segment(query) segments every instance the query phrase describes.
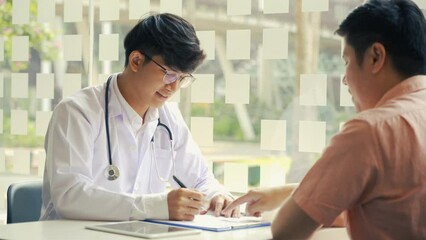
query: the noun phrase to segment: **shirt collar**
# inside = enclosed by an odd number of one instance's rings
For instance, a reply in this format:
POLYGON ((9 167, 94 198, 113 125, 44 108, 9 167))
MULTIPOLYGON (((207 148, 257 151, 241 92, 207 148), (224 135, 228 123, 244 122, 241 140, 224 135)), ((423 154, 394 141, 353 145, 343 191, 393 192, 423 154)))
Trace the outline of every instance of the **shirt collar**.
POLYGON ((417 75, 404 80, 398 84, 396 85, 383 95, 383 96, 376 105, 375 107, 378 107, 384 104, 388 101, 395 98, 408 93, 417 91, 426 88, 426 75, 417 75))

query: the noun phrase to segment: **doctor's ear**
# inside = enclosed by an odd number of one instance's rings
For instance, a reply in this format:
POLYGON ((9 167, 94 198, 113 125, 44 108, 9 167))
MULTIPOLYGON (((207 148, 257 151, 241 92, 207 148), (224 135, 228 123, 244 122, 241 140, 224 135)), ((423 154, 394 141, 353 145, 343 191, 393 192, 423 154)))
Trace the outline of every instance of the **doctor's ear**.
POLYGON ((138 68, 140 64, 142 64, 144 60, 144 56, 138 51, 133 51, 129 56, 129 63, 130 67, 133 71, 137 71, 138 68))

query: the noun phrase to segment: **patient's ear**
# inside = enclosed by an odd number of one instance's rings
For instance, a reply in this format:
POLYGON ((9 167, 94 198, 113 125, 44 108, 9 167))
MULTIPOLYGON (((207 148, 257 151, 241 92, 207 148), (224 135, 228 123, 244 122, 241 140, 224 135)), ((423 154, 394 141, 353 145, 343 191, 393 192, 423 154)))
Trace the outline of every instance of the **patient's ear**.
POLYGON ((383 44, 376 42, 375 44, 374 42, 368 51, 372 60, 372 73, 375 74, 381 71, 382 70, 385 63, 386 59, 387 56, 385 46, 384 48, 383 44))

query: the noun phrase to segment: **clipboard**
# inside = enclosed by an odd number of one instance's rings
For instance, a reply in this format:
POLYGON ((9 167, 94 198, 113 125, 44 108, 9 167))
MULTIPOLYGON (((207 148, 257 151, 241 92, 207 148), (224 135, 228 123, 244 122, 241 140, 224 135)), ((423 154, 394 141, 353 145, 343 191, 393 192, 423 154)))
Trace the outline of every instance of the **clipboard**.
POLYGON ((228 231, 247 228, 263 227, 270 226, 271 222, 267 221, 263 221, 262 219, 257 217, 245 216, 238 218, 215 217, 215 216, 206 214, 208 215, 196 215, 193 221, 174 221, 170 220, 148 219, 143 220, 149 222, 181 227, 198 229, 217 232, 228 231))

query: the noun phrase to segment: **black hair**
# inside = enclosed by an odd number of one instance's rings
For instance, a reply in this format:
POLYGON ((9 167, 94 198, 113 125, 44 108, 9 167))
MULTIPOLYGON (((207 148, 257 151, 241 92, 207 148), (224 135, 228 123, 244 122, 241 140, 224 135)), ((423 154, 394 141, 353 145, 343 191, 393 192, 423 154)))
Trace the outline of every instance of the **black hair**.
POLYGON ((194 27, 186 20, 178 16, 168 13, 151 15, 141 20, 129 31, 124 40, 125 55, 126 55, 125 65, 127 67, 130 53, 136 50, 149 56, 145 61, 149 62, 151 57, 158 55, 162 57, 166 65, 171 68, 183 72, 192 72, 201 64, 205 57, 205 53, 201 50, 199 40, 196 35, 194 27))
POLYGON ((410 0, 370 0, 362 5, 354 9, 340 25, 336 32, 340 36, 345 37, 347 43, 354 49, 359 64, 361 66, 366 49, 376 42, 383 44, 396 70, 400 73, 407 77, 426 74, 426 22, 425 17, 422 12, 416 4, 410 0))

